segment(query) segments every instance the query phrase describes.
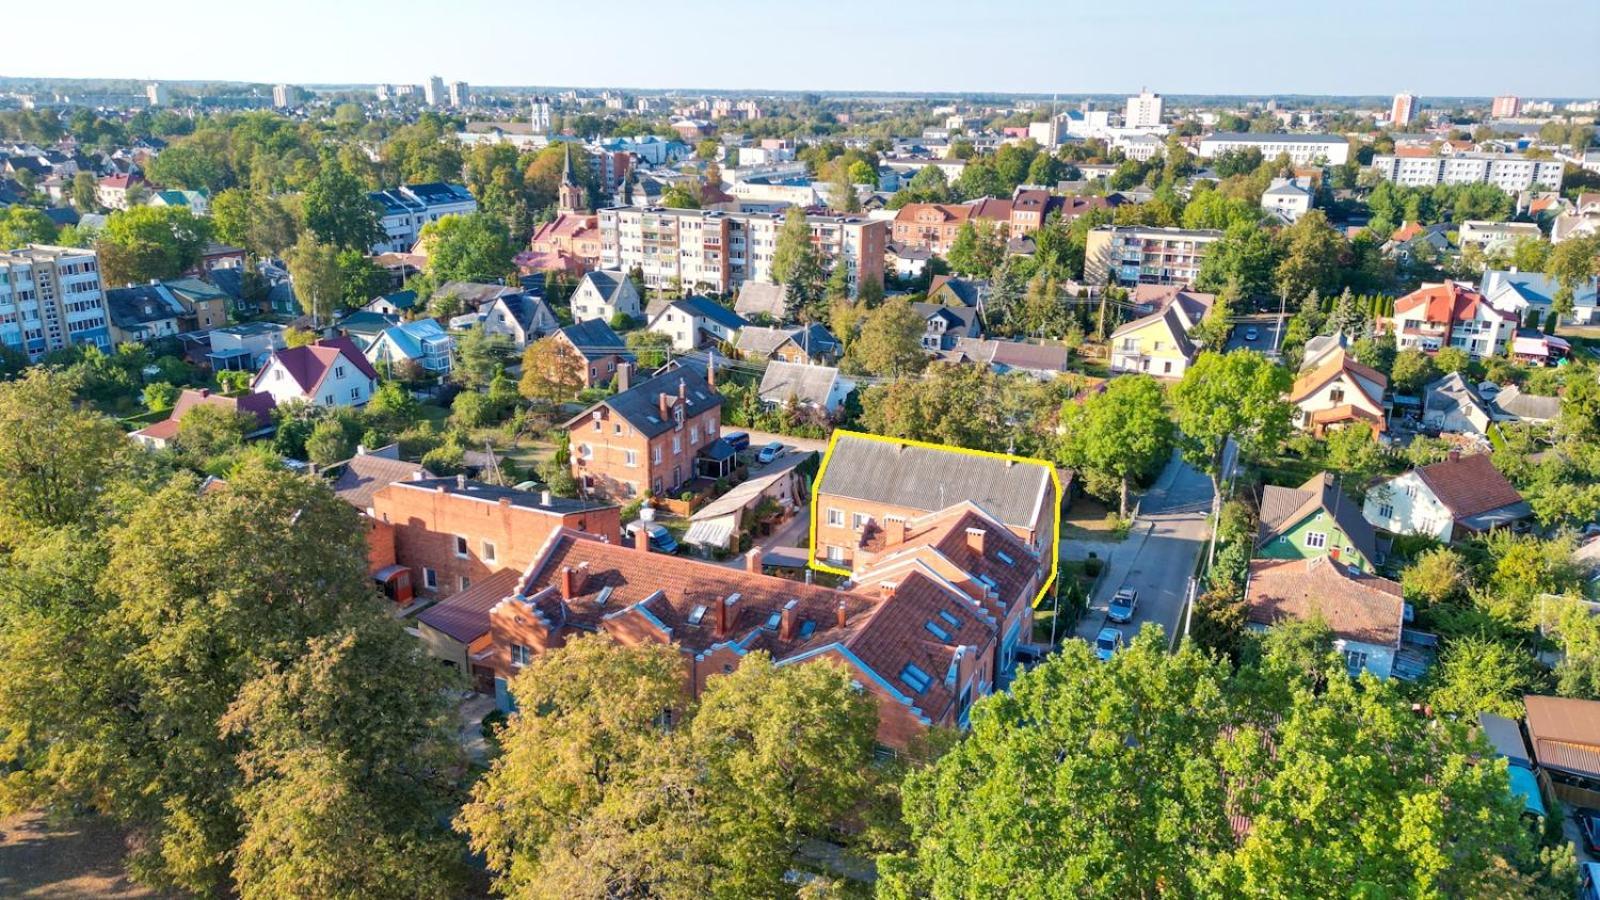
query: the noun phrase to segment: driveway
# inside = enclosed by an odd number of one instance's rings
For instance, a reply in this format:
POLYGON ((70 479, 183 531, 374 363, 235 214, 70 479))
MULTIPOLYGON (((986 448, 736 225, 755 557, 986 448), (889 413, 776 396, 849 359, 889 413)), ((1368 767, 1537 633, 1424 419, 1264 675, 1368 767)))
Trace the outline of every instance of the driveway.
POLYGON ((789 447, 804 450, 813 450, 821 453, 826 450, 828 443, 827 439, 817 439, 798 437, 741 428, 735 426, 727 425, 723 430, 724 435, 730 432, 744 431, 750 436, 750 449, 758 450, 769 442, 777 441, 789 447))
POLYGON ((1214 494, 1208 477, 1174 455, 1153 486, 1146 494, 1127 538, 1113 549, 1109 556, 1109 569, 1091 600, 1090 609, 1076 627, 1075 635, 1091 643, 1103 626, 1119 627, 1128 641, 1147 623, 1160 624, 1170 639, 1177 632, 1189 580, 1209 537, 1208 519, 1214 494), (1124 586, 1138 591, 1138 605, 1133 622, 1114 626, 1106 618, 1107 605, 1116 591, 1124 586))
POLYGON ((1281 343, 1282 331, 1286 324, 1286 319, 1281 320, 1275 315, 1238 316, 1239 321, 1232 330, 1225 347, 1226 352, 1243 348, 1257 351, 1272 357, 1276 354, 1281 343), (1255 329, 1257 336, 1255 340, 1247 340, 1246 335, 1251 329, 1255 329))

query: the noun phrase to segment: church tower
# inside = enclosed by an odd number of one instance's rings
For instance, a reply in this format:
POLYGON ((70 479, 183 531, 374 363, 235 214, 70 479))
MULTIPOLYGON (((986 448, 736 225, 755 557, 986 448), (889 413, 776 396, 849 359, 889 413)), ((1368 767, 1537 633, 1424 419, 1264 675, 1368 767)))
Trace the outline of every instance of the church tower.
POLYGON ((558 191, 558 213, 579 213, 586 212, 586 190, 576 181, 571 164, 571 143, 565 143, 565 158, 562 178, 558 191))

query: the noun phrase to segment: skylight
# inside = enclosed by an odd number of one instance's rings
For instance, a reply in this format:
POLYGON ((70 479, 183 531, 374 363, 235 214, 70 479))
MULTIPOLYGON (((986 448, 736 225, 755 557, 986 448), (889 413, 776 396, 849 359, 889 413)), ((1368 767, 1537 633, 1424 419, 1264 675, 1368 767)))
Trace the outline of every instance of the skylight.
POLYGON ((899 678, 916 693, 923 693, 931 683, 932 678, 913 663, 907 663, 899 674, 899 678))
POLYGON ((614 590, 613 586, 607 585, 601 589, 596 600, 597 604, 603 606, 606 604, 614 590))
POLYGON ((808 638, 816 631, 816 622, 808 619, 803 621, 800 626, 799 633, 799 638, 804 639, 808 638))
POLYGON ((946 642, 950 640, 950 633, 941 626, 932 621, 925 622, 926 629, 940 640, 946 642))
POLYGON ((1014 563, 1013 558, 1003 551, 997 551, 996 555, 999 560, 1008 565, 1013 565, 1014 563))
POLYGON ((781 618, 781 612, 773 612, 765 623, 765 627, 768 629, 776 629, 779 625, 781 618))
POLYGON ((704 605, 696 605, 691 611, 687 619, 688 624, 693 625, 700 624, 708 608, 704 605))
POLYGON ((937 614, 952 627, 960 627, 961 621, 956 615, 944 610, 942 610, 937 614))

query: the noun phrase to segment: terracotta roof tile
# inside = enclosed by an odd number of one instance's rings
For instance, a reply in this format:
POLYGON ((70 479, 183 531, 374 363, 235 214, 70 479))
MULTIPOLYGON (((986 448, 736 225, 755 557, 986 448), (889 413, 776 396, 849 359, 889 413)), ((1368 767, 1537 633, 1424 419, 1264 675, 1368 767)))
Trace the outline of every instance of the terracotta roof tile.
POLYGON ((1339 638, 1377 645, 1398 647, 1403 623, 1403 603, 1400 584, 1387 579, 1355 573, 1327 557, 1317 557, 1307 560, 1255 560, 1251 562, 1246 597, 1250 622, 1269 625, 1285 618, 1304 620, 1319 615, 1339 638))
POLYGON ((1457 520, 1522 502, 1523 498, 1493 464, 1489 454, 1477 454, 1446 460, 1418 469, 1417 474, 1457 520))

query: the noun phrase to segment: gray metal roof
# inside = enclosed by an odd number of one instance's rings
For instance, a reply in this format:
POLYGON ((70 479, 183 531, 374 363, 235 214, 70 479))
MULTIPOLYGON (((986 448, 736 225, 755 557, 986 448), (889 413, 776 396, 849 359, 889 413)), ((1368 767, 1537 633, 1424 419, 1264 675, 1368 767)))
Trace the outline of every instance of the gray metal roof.
POLYGON ((969 500, 1008 525, 1031 529, 1043 495, 1050 485, 1050 467, 1044 463, 1032 464, 962 452, 958 448, 934 449, 841 433, 827 462, 818 492, 931 512, 969 500))

